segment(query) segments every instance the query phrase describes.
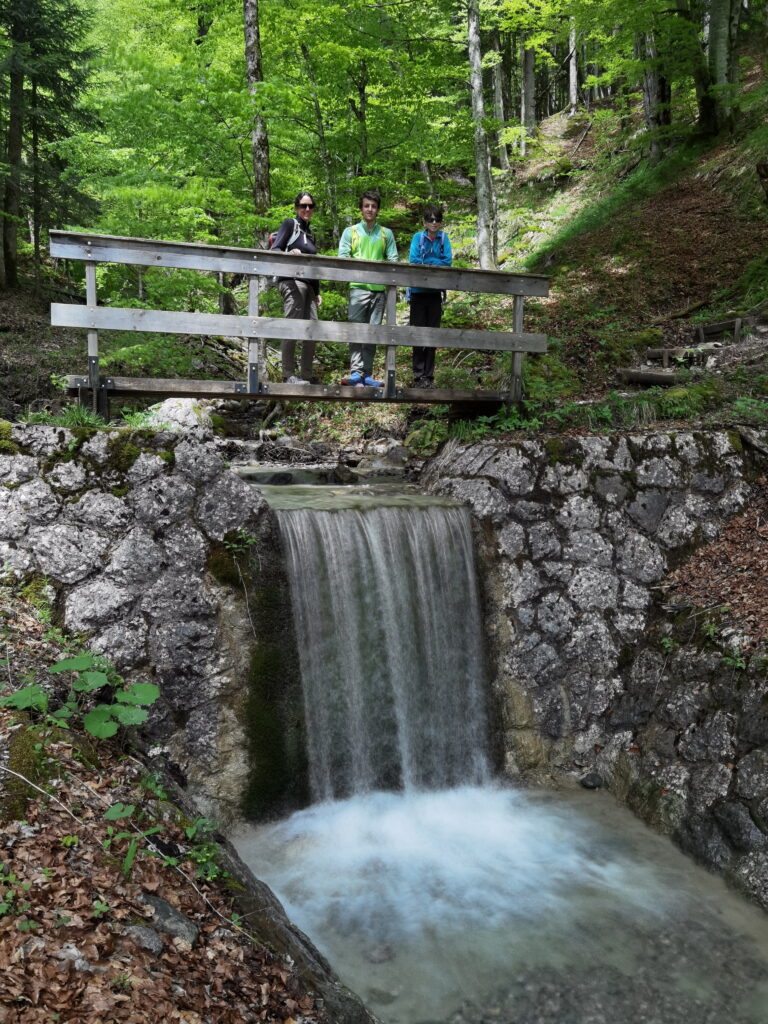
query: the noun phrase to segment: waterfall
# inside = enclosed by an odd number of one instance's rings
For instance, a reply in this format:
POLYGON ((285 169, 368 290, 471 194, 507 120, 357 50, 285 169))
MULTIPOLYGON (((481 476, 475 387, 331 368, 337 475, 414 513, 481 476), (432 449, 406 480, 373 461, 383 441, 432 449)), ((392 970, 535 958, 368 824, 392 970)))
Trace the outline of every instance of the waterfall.
POLYGON ((487 781, 486 726, 480 614, 469 515, 465 508, 429 504, 393 506, 360 507, 323 510, 312 508, 280 509, 277 514, 285 549, 303 687, 312 796, 318 802, 381 789, 428 789, 487 781))

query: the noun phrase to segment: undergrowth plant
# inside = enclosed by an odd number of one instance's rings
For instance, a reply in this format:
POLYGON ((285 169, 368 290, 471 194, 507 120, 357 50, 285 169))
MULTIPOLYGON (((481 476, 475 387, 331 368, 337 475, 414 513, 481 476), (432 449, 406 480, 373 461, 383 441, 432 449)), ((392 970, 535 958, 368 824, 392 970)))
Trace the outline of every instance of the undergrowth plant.
POLYGON ((54 674, 65 673, 71 674, 69 690, 65 701, 52 709, 50 696, 37 682, 27 685, 0 699, 0 705, 22 711, 33 711, 41 715, 46 726, 53 728, 79 724, 94 738, 101 739, 114 736, 121 726, 136 726, 147 720, 149 707, 159 698, 160 690, 154 683, 142 682, 127 685, 106 660, 90 654, 82 654, 56 662, 48 671, 54 674), (88 708, 88 696, 106 692, 111 689, 111 695, 88 708))

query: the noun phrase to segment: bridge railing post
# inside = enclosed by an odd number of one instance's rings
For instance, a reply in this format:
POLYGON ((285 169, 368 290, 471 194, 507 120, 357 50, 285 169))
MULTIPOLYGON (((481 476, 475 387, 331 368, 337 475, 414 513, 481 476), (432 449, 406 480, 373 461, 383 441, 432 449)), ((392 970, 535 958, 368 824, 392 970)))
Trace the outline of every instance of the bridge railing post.
MULTIPOLYGON (((93 320, 94 329, 89 328, 87 332, 88 364, 88 379, 92 397, 92 407, 94 412, 98 411, 99 403, 99 387, 100 381, 98 339, 98 333, 95 329, 95 320, 93 320)), ((86 304, 89 311, 95 311, 97 303, 96 262, 88 259, 85 263, 86 293, 86 304)))
MULTIPOLYGON (((523 365, 523 352, 513 352, 509 404, 518 404, 522 402, 523 394, 522 369, 523 365)), ((522 295, 514 295, 513 312, 514 332, 519 334, 523 332, 524 299, 522 295)))
MULTIPOLYGON (((385 376, 384 399, 394 398, 396 394, 396 346, 388 345, 386 349, 385 362, 385 376)), ((386 323, 392 325, 396 325, 397 287, 389 285, 387 289, 386 306, 386 323)))
MULTIPOLYGON (((255 337, 249 337, 247 341, 247 373, 246 394, 258 393, 260 389, 259 370, 262 340, 255 337)), ((259 308, 261 285, 261 280, 259 276, 253 275, 248 278, 248 316, 255 317, 259 315, 259 308)))

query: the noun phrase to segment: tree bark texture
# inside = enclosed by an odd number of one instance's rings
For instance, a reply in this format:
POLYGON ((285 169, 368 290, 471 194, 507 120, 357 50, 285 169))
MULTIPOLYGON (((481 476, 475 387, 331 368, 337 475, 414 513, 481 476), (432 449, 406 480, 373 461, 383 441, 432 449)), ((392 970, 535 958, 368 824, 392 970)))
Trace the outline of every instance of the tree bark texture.
POLYGON ((483 122, 485 117, 484 106, 480 42, 479 11, 479 0, 469 0, 467 8, 468 18, 468 46, 470 70, 470 85, 474 139, 474 150, 476 170, 477 222, 477 241, 479 262, 482 269, 496 269, 496 238, 494 196, 486 134, 483 122))
MULTIPOLYGON (((269 146, 265 120, 259 110, 256 102, 259 83, 263 83, 263 74, 259 27, 259 0, 243 0, 246 70, 248 89, 254 105, 252 130, 253 198, 255 213, 260 216, 265 215, 271 205, 271 199, 269 175, 269 146)), ((256 245, 266 241, 266 233, 257 228, 255 232, 256 245)))
MULTIPOLYGON (((501 44, 498 29, 494 29, 492 36, 492 45, 499 56, 493 66, 493 80, 494 114, 502 130, 505 121, 503 91, 503 67, 501 51, 501 44)), ((499 162, 502 169, 509 170, 510 164, 507 147, 500 134, 497 142, 499 162)))
POLYGON ((521 47, 521 123, 525 130, 521 140, 521 152, 524 156, 527 150, 526 137, 532 137, 534 133, 536 124, 535 99, 535 53, 533 49, 527 48, 524 41, 521 47))
POLYGON ((577 113, 579 98, 578 87, 577 37, 576 32, 575 23, 572 18, 570 22, 569 34, 568 73, 568 104, 570 117, 577 113))

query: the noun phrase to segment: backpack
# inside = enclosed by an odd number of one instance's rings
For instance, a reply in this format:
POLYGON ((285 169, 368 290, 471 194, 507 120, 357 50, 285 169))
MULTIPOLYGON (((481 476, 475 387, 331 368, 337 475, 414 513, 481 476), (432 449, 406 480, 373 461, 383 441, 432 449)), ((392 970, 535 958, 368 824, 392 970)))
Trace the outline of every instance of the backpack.
MULTIPOLYGON (((419 254, 423 261, 426 250, 426 243, 425 239, 426 231, 422 231, 419 235, 419 254)), ((439 241, 439 255, 441 259, 444 258, 445 236, 444 231, 439 231, 436 236, 439 241)))
MULTIPOLYGON (((299 223, 295 217, 293 232, 284 250, 278 251, 289 251, 304 229, 299 223)), ((281 279, 279 276, 270 276, 266 278, 266 288, 276 287, 281 279)), ((270 232, 268 238, 269 248, 272 249, 276 237, 279 232, 279 228, 278 231, 270 232)))
MULTIPOLYGON (((425 239, 426 231, 419 232, 419 241, 418 252, 423 261, 426 250, 426 243, 425 239)), ((444 258, 445 236, 444 231, 439 231, 436 236, 436 239, 439 239, 439 254, 441 259, 444 258)), ((406 288, 406 301, 411 302, 411 288, 406 288)), ((446 291, 442 290, 442 303, 445 304, 446 300, 446 291)))
MULTIPOLYGON (((353 255, 354 249, 359 247, 359 234, 357 230, 357 225, 353 225, 351 229, 351 236, 350 255, 353 255)), ((386 253, 388 245, 388 237, 387 232, 392 233, 389 229, 381 225, 380 226, 384 249, 383 257, 386 258, 386 253)))

